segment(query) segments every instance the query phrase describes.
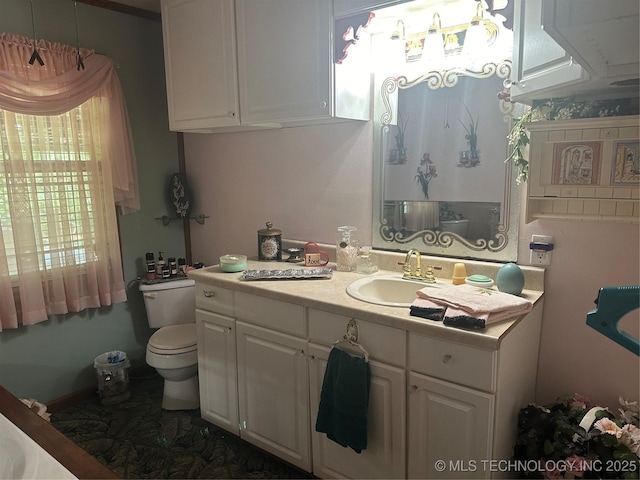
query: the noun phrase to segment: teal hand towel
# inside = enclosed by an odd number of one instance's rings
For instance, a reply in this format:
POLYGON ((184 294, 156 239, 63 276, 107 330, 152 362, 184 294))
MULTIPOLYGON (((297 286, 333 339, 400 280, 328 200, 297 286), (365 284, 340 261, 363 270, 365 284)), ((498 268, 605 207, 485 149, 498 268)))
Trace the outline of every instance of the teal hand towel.
POLYGON ((349 447, 359 453, 367 447, 367 420, 370 384, 370 371, 368 362, 363 358, 353 356, 337 348, 333 348, 330 353, 324 376, 320 402, 316 425, 316 431, 327 434, 328 438, 345 447, 349 447))

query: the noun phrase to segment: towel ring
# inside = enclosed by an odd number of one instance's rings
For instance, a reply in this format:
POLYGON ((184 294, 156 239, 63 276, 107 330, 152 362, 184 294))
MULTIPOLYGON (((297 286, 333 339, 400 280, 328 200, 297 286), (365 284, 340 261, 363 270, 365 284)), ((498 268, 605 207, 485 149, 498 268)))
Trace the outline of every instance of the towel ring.
POLYGON ((368 362, 369 355, 365 348, 357 342, 359 334, 357 322, 352 318, 348 323, 347 327, 347 331, 343 337, 332 344, 335 347, 343 343, 347 343, 352 346, 357 347, 362 353, 366 362, 368 362))
POLYGON ((343 337, 351 342, 358 343, 359 331, 357 323, 355 319, 351 319, 348 323, 347 326, 347 330, 345 336, 343 337))

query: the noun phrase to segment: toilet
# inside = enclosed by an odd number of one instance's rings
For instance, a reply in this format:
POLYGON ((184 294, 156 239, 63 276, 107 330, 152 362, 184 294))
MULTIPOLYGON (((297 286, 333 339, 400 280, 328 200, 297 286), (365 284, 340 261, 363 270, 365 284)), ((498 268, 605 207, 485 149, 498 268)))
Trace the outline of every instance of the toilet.
POLYGON ((154 367, 164 379, 162 408, 168 410, 199 409, 199 392, 197 370, 197 339, 195 317, 195 281, 188 279, 177 280, 152 284, 140 284, 139 289, 143 294, 149 327, 158 329, 149 339, 146 350, 146 361, 149 366, 154 367))
POLYGON ((463 238, 466 238, 467 234, 469 219, 459 219, 457 220, 440 220, 439 224, 442 232, 447 232, 454 233, 458 235, 463 238))

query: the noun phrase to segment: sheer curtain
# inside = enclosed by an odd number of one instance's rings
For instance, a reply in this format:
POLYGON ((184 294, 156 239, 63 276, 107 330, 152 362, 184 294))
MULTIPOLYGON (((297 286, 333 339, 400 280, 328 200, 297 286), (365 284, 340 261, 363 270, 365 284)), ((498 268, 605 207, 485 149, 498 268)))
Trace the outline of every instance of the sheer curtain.
POLYGON ((81 51, 85 69, 78 69, 78 51, 73 47, 41 40, 35 45, 45 65, 28 64, 34 47, 32 40, 17 35, 0 33, 0 329, 34 324, 46 320, 51 314, 62 314, 126 301, 115 205, 125 213, 139 209, 134 150, 124 98, 111 60, 88 50, 81 51))

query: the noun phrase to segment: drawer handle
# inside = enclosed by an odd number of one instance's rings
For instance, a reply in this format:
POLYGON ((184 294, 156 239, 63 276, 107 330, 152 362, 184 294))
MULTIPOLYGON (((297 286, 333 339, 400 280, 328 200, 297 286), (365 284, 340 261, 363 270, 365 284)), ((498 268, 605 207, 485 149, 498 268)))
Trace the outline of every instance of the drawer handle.
POLYGON ((448 354, 447 354, 442 357, 442 361, 444 364, 448 364, 451 359, 452 359, 452 355, 448 354))
POLYGON ((210 298, 215 296, 216 294, 216 292, 214 291, 203 290, 203 293, 206 298, 210 298))

